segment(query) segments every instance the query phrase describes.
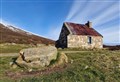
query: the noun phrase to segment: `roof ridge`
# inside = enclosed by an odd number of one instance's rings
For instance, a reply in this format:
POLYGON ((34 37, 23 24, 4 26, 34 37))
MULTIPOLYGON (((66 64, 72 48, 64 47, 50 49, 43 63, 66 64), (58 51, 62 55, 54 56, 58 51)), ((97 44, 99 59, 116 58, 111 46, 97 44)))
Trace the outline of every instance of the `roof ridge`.
POLYGON ((69 23, 81 25, 85 25, 83 24, 77 23, 73 22, 75 23, 71 22, 63 22, 65 23, 69 23))
POLYGON ((70 22, 64 22, 65 26, 66 26, 70 33, 70 34, 77 35, 86 35, 97 36, 101 36, 104 37, 102 35, 93 28, 89 28, 87 25, 83 24, 74 23, 70 22))

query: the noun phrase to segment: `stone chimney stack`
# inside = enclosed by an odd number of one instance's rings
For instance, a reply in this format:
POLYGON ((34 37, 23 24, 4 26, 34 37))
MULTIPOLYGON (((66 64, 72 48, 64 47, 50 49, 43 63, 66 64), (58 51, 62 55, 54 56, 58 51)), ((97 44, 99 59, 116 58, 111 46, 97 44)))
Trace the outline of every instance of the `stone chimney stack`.
POLYGON ((85 25, 86 25, 90 28, 92 28, 92 22, 88 21, 85 25))

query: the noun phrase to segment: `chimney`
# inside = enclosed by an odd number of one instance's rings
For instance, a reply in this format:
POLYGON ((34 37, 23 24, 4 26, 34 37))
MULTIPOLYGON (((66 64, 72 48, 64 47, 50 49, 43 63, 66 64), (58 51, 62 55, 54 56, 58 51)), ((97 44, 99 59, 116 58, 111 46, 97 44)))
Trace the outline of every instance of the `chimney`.
POLYGON ((88 21, 85 25, 86 25, 90 28, 92 28, 92 22, 88 21))

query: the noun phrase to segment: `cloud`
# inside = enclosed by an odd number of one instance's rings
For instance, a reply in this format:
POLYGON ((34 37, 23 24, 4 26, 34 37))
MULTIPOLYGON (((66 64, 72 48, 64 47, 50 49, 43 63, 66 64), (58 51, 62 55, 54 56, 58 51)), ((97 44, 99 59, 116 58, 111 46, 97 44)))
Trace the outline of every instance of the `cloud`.
POLYGON ((82 1, 75 0, 75 1, 72 6, 66 19, 67 21, 76 22, 82 24, 83 22, 83 24, 87 21, 89 20, 93 22, 93 27, 95 27, 95 29, 99 29, 97 31, 101 33, 104 37, 104 43, 120 43, 120 28, 119 30, 120 25, 119 25, 120 23, 119 18, 120 20, 120 11, 119 4, 118 2, 113 0, 109 1, 110 0, 101 1, 91 0, 93 1, 89 1, 85 2, 87 1, 80 2, 82 1), (118 23, 119 20, 119 24, 118 23))
POLYGON ((92 0, 90 1, 85 0, 83 1, 75 0, 72 6, 66 19, 68 21, 82 22, 82 23, 89 20, 93 20, 93 18, 98 18, 94 16, 97 14, 97 16, 100 12, 101 14, 101 10, 102 11, 106 8, 108 8, 112 5, 110 4, 114 4, 110 2, 109 4, 109 2, 101 1, 92 0))
MULTIPOLYGON (((104 42, 108 43, 112 42, 110 43, 117 43, 115 44, 120 43, 120 40, 118 34, 119 36, 119 31, 115 32, 117 31, 114 31, 109 34, 103 34, 104 36, 104 42), (108 37, 109 37, 109 38, 108 39, 108 37)), ((107 30, 107 32, 108 32, 108 31, 107 30)))
POLYGON ((82 8, 87 0, 84 0, 84 2, 80 2, 77 0, 75 0, 73 3, 73 4, 70 10, 69 11, 67 18, 66 16, 66 21, 71 20, 71 17, 72 19, 75 15, 75 14, 79 13, 77 12, 82 10, 82 8))
MULTIPOLYGON (((99 29, 98 32, 100 32, 104 37, 104 42, 120 42, 120 28, 119 30, 120 25, 117 24, 116 26, 108 26, 104 24, 110 22, 112 23, 110 24, 114 23, 110 21, 114 21, 116 18, 120 17, 120 12, 119 3, 115 2, 113 1, 115 0, 110 0, 114 2, 109 2, 110 1, 109 0, 100 1, 94 0, 90 1, 86 0, 82 1, 84 0, 75 0, 72 5, 65 20, 66 21, 70 21, 79 23, 83 23, 83 24, 87 21, 89 20, 93 22, 96 29, 97 27, 97 29, 102 25, 103 25, 102 29, 99 29), (105 1, 109 1, 107 2, 105 1)), ((43 36, 44 36, 51 39, 57 40, 59 36, 62 25, 61 27, 62 24, 59 24, 56 26, 51 26, 51 28, 48 32, 47 34, 43 34, 43 36)), ((8 21, 0 19, 3 24, 16 26, 18 24, 14 24, 8 21)))
POLYGON ((99 29, 99 31, 103 36, 105 44, 106 43, 120 43, 120 34, 119 30, 120 30, 118 25, 113 25, 115 26, 110 26, 109 28, 99 29))
POLYGON ((102 11, 102 13, 95 17, 96 18, 91 21, 95 22, 104 23, 104 22, 114 19, 116 17, 118 17, 119 9, 119 4, 114 3, 114 4, 109 7, 106 9, 102 11))
POLYGON ((56 26, 52 26, 52 27, 47 34, 43 35, 46 36, 48 38, 55 40, 58 40, 62 26, 60 25, 56 26))
POLYGON ((66 21, 72 21, 80 23, 80 22, 83 23, 86 21, 91 20, 93 21, 91 22, 95 22, 96 25, 99 21, 100 22, 102 23, 103 20, 103 22, 106 21, 111 20, 115 18, 117 15, 118 17, 119 9, 119 3, 115 2, 105 1, 95 1, 97 0, 87 1, 88 2, 84 1, 83 2, 81 1, 75 0, 72 6, 66 19, 66 21), (108 18, 109 16, 109 20, 108 18))

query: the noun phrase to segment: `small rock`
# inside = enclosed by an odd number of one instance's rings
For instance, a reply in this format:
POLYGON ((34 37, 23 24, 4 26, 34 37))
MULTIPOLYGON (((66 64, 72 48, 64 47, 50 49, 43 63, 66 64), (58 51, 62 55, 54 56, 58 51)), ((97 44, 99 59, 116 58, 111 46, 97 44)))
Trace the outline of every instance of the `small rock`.
POLYGON ((74 63, 73 62, 72 58, 70 63, 74 63))
POLYGON ((120 69, 120 64, 118 66, 120 69))
POLYGON ((13 64, 15 65, 12 65, 12 68, 15 68, 13 69, 17 68, 17 65, 13 64))
POLYGON ((20 71, 23 72, 23 70, 20 71))
POLYGON ((89 67, 86 65, 85 68, 86 69, 89 67))
POLYGON ((32 69, 27 70, 30 72, 31 72, 34 70, 32 69))
POLYGON ((15 63, 12 62, 10 62, 9 65, 11 66, 15 63))
POLYGON ((64 54, 66 53, 60 53, 59 62, 62 63, 68 63, 68 57, 64 54))

